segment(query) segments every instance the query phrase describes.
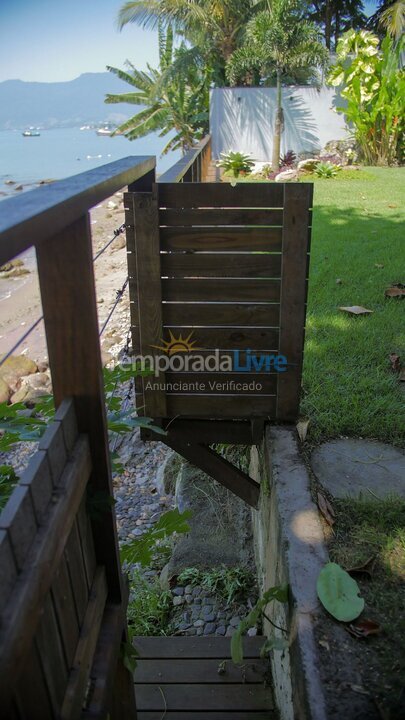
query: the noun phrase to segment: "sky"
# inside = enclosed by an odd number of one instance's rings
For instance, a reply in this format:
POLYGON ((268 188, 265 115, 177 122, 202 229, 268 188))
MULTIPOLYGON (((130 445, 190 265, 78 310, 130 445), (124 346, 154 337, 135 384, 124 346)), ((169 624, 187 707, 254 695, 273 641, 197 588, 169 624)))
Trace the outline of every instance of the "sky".
MULTIPOLYGON (((127 58, 139 69, 144 68, 147 62, 156 65, 158 57, 156 32, 146 31, 134 24, 127 25, 120 33, 117 28, 117 14, 124 0, 0 0, 0 81, 11 79, 46 82, 71 80, 85 72, 103 72, 108 64, 122 69, 127 58)), ((376 2, 368 0, 364 4, 369 15, 375 10, 376 2)))

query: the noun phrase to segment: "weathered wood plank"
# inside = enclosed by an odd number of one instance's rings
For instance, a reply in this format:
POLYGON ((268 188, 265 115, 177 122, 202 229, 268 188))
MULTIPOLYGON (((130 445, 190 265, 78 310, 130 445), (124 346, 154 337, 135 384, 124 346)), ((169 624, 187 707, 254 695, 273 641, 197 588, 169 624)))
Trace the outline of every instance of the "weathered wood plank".
POLYGON ((281 252, 282 240, 282 228, 249 228, 205 227, 201 228, 193 227, 179 227, 175 228, 163 227, 160 230, 160 244, 161 250, 168 251, 188 250, 199 251, 258 252, 281 252))
POLYGON ((60 713, 61 720, 73 720, 80 717, 80 713, 84 702, 86 689, 105 606, 107 595, 107 586, 104 568, 98 567, 95 574, 83 623, 76 651, 60 713))
POLYGON ((27 486, 30 490, 37 524, 40 526, 46 521, 46 514, 48 505, 52 498, 53 488, 52 478, 47 453, 38 449, 31 458, 27 467, 21 476, 19 484, 22 486, 27 486))
POLYGON ((218 208, 218 203, 217 206, 212 208, 190 209, 186 208, 159 210, 159 224, 162 226, 175 227, 200 226, 198 227, 213 226, 221 226, 225 227, 238 226, 273 226, 280 227, 283 222, 283 210, 269 209, 218 208))
POLYGON ((189 277, 211 277, 220 278, 224 277, 241 278, 266 278, 281 277, 281 254, 223 253, 162 253, 160 257, 161 263, 161 275, 174 278, 189 277))
POLYGON ((18 572, 9 536, 7 530, 0 530, 0 613, 2 612, 7 603, 17 578, 18 572))
MULTIPOLYGON (((140 354, 139 310, 138 305, 137 270, 137 264, 135 238, 134 196, 133 192, 124 193, 125 218, 126 228, 127 258, 129 285, 131 332, 132 349, 135 354, 140 354)), ((141 396, 143 391, 142 377, 134 377, 135 390, 136 396, 141 396)), ((149 189, 151 191, 152 184, 149 189)))
POLYGON ((92 585, 96 568, 96 558, 92 530, 90 520, 87 514, 86 507, 87 498, 83 497, 82 502, 77 515, 77 523, 84 565, 87 581, 87 586, 89 590, 92 585))
POLYGON ((164 302, 162 306, 163 326, 235 326, 239 327, 243 326, 278 327, 280 307, 278 303, 268 304, 216 303, 172 303, 164 302))
POLYGON ((67 453, 62 426, 60 422, 56 422, 49 425, 39 442, 38 450, 46 452, 49 463, 53 486, 57 488, 67 460, 67 453))
POLYGON ((34 508, 29 487, 18 485, 14 490, 5 507, 0 515, 0 530, 7 531, 15 558, 19 572, 23 567, 27 558, 27 554, 35 537, 37 530, 37 526, 34 508))
POLYGON ((196 342, 192 352, 197 352, 200 350, 213 350, 217 349, 230 350, 256 350, 277 351, 279 340, 279 333, 278 329, 272 328, 227 328, 219 327, 209 328, 201 327, 192 329, 188 328, 177 327, 175 328, 169 328, 177 338, 181 333, 183 338, 192 335, 190 342, 196 342))
POLYGON ((35 642, 46 679, 47 688, 50 698, 54 717, 58 716, 60 707, 64 696, 68 673, 66 662, 62 647, 61 637, 51 597, 49 592, 44 601, 42 616, 39 623, 35 637, 35 642))
POLYGON ((167 407, 168 417, 180 416, 194 418, 211 418, 215 419, 226 418, 250 418, 254 417, 271 418, 275 418, 276 400, 275 396, 260 397, 254 396, 246 396, 242 398, 241 395, 229 396, 208 396, 203 397, 195 396, 178 396, 172 395, 167 397, 167 407))
MULTIPOLYGON (((193 167, 198 161, 201 156, 210 157, 211 155, 211 136, 207 135, 194 147, 184 155, 164 173, 159 178, 159 183, 180 183, 183 179, 186 180, 185 176, 189 176, 193 169, 193 167)), ((201 178, 201 172, 198 179, 199 181, 201 178)))
POLYGON ((88 596, 88 589, 86 573, 77 522, 77 517, 74 522, 68 539, 66 545, 64 554, 67 566, 78 620, 79 626, 81 627, 87 606, 88 596))
POLYGON ((283 421, 294 421, 298 415, 300 398, 306 305, 307 281, 307 268, 309 209, 312 205, 313 183, 288 185, 284 185, 285 197, 285 213, 283 233, 283 249, 280 324, 280 353, 287 357, 287 362, 293 366, 285 373, 280 374, 278 381, 277 418, 283 421))
POLYGON ((263 373, 186 373, 166 372, 167 394, 194 394, 199 395, 207 393, 225 395, 240 392, 242 398, 245 391, 241 390, 235 390, 236 385, 240 385, 245 387, 254 383, 254 388, 250 389, 248 394, 258 394, 275 395, 277 388, 277 374, 263 373))
POLYGON ((63 643, 63 647, 67 666, 69 669, 73 661, 79 635, 79 624, 72 589, 65 558, 63 555, 55 572, 51 590, 55 610, 61 632, 63 643))
MULTIPOLYGON (((190 711, 181 712, 181 720, 274 720, 278 719, 278 713, 267 710, 263 711, 246 711, 240 712, 233 710, 229 712, 223 712, 219 710, 215 710, 210 712, 208 716, 206 712, 190 711)), ((141 711, 137 712, 137 720, 162 720, 162 710, 154 711, 141 711)), ((164 716, 164 720, 180 720, 179 711, 171 712, 169 709, 164 716)), ((185 687, 184 692, 187 691, 185 687)))
MULTIPOLYGON (((159 242, 158 223, 158 213, 156 193, 135 193, 133 199, 134 207, 136 242, 138 310, 139 316, 142 320, 140 327, 140 350, 145 355, 151 354, 151 345, 156 344, 161 336, 162 323, 161 310, 161 295, 159 242)), ((143 385, 143 392, 147 413, 154 417, 164 416, 166 412, 164 391, 148 392, 143 385)), ((159 376, 160 381, 164 383, 164 375, 162 372, 159 376)))
POLYGON ((218 672, 221 661, 217 659, 186 659, 182 660, 164 659, 145 659, 141 658, 137 661, 137 665, 134 675, 134 682, 138 684, 155 684, 159 683, 167 684, 171 683, 185 685, 191 683, 210 684, 249 683, 263 683, 269 674, 269 662, 257 659, 247 660, 242 667, 234 665, 231 660, 220 665, 223 672, 218 672))
MULTIPOLYGON (((92 255, 92 248, 89 219, 87 214, 37 248, 38 269, 55 403, 57 408, 66 397, 74 398, 79 433, 88 433, 93 464, 91 483, 93 490, 113 495, 107 431, 102 370, 92 255), (78 282, 78 268, 80 268, 80 282, 78 282)), ((107 508, 104 514, 102 522, 94 523, 94 533, 98 564, 105 564, 111 595, 119 599, 121 592, 121 578, 114 508, 107 508)), ((144 171, 153 167, 153 163, 146 163, 144 171)))
POLYGON ((88 479, 91 467, 87 437, 79 437, 77 444, 63 474, 63 491, 57 501, 50 505, 47 524, 39 528, 26 559, 17 584, 3 613, 3 622, 0 632, 0 675, 3 681, 0 688, 0 702, 5 712, 11 701, 12 679, 18 676, 35 633, 42 609, 43 600, 51 585, 55 571, 58 566, 88 479))
MULTIPOLYGON (((204 444, 223 443, 242 444, 247 445, 252 444, 252 435, 251 424, 249 421, 219 420, 184 420, 178 418, 162 423, 163 428, 167 426, 167 431, 172 438, 177 439, 183 439, 190 438, 191 441, 200 442, 204 444)), ((152 430, 141 429, 141 438, 147 440, 159 440, 159 436, 154 434, 152 430)))
MULTIPOLYGON (((140 658, 147 659, 158 658, 163 659, 167 658, 180 659, 196 659, 217 658, 221 660, 231 658, 231 652, 230 639, 223 637, 200 637, 196 638, 190 637, 156 637, 136 636, 134 640, 134 646, 138 652, 140 658)), ((258 658, 264 641, 264 636, 245 637, 243 639, 243 651, 245 659, 258 658)))
POLYGON ((188 442, 186 437, 184 441, 180 439, 174 439, 169 436, 165 436, 164 441, 167 445, 183 456, 187 460, 195 465, 242 499, 252 507, 257 508, 260 492, 260 485, 252 478, 247 474, 239 469, 209 447, 188 442))
MULTIPOLYGON (((20 718, 24 720, 54 720, 55 717, 52 710, 46 685, 47 685, 38 651, 34 644, 33 644, 25 660, 24 666, 20 675, 16 680, 16 686, 14 698, 19 711, 20 718)), ((2 706, 3 717, 8 718, 6 706, 2 706)))
POLYGON ((136 694, 137 706, 140 711, 147 710, 164 710, 166 705, 167 709, 180 711, 201 710, 208 712, 218 710, 216 709, 244 711, 274 709, 274 704, 271 690, 261 685, 238 684, 226 686, 200 684, 188 685, 185 693, 182 685, 168 685, 163 683, 158 685, 136 685, 136 694))
POLYGON ((203 300, 217 302, 245 302, 256 303, 261 301, 274 302, 280 302, 280 280, 259 280, 247 279, 243 280, 223 279, 220 283, 215 279, 201 279, 162 279, 162 299, 170 301, 199 301, 203 300))
POLYGON ((78 435, 78 430, 74 402, 71 398, 67 398, 62 401, 57 410, 54 417, 54 422, 60 422, 62 426, 62 429, 66 450, 68 454, 72 451, 78 435))
POLYGON ((266 183, 238 183, 234 186, 229 183, 195 183, 187 185, 181 185, 158 183, 158 195, 159 207, 176 208, 209 207, 235 207, 282 208, 284 199, 283 190, 281 185, 266 183))

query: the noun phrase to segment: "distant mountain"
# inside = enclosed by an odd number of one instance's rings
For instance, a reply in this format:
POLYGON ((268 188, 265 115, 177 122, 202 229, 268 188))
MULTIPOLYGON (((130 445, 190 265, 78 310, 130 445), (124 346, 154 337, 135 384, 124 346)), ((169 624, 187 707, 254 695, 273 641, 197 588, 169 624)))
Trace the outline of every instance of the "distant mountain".
POLYGON ((105 105, 104 100, 106 93, 120 93, 130 91, 130 87, 110 72, 103 73, 86 73, 71 81, 65 82, 26 82, 19 80, 8 80, 0 83, 0 129, 23 129, 29 126, 37 126, 45 128, 56 127, 66 127, 98 122, 120 122, 126 119, 139 109, 124 105, 105 105))

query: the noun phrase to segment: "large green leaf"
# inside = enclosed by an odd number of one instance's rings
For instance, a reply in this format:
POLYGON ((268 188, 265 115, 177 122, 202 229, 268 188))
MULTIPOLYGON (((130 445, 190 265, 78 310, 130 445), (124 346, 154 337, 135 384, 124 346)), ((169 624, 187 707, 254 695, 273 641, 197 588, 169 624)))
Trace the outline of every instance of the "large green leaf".
POLYGON ((318 577, 317 588, 318 597, 325 608, 330 614, 338 620, 344 622, 350 622, 359 616, 364 608, 364 599, 359 596, 360 590, 355 580, 344 570, 338 564, 330 562, 321 571, 318 577))

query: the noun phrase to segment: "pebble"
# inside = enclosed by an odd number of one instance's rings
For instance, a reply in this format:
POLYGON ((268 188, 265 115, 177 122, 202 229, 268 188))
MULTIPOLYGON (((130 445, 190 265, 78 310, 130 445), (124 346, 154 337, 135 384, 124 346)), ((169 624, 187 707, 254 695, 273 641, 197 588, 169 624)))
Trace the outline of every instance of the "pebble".
POLYGON ((184 588, 182 587, 176 587, 172 590, 172 594, 178 596, 183 596, 184 594, 184 588))
POLYGON ((237 627, 238 627, 241 621, 241 618, 238 616, 236 616, 231 618, 230 623, 231 626, 236 628, 237 627))
POLYGON ((211 635, 215 633, 216 628, 216 624, 211 622, 208 622, 205 626, 204 631, 204 635, 211 635))
POLYGON ((215 634, 218 635, 224 636, 226 632, 226 627, 223 625, 221 625, 216 628, 215 634))
POLYGON ((179 606, 184 604, 184 599, 183 597, 175 596, 173 599, 173 605, 174 607, 179 606))
POLYGON ((194 622, 194 627, 199 628, 204 626, 204 620, 200 619, 199 619, 194 622))

